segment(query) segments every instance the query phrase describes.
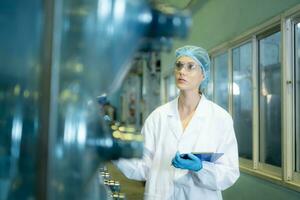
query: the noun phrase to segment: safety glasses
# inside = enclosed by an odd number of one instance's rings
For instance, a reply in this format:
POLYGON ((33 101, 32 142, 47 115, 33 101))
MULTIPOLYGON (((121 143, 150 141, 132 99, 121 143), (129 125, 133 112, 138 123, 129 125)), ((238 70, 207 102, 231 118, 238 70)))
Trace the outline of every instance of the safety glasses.
POLYGON ((185 62, 183 62, 179 61, 175 62, 175 71, 178 72, 182 70, 184 67, 186 71, 189 72, 195 71, 199 66, 198 64, 191 62, 183 63, 185 62))

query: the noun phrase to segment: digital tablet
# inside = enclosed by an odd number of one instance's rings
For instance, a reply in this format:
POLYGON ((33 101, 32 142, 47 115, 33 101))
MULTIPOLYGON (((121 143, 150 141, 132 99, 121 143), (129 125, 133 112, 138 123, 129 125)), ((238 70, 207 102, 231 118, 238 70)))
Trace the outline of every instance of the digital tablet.
MULTIPOLYGON (((218 153, 206 152, 200 153, 202 152, 192 152, 192 154, 196 156, 201 160, 203 161, 214 162, 220 158, 224 153, 218 153)), ((189 159, 188 158, 187 154, 182 154, 179 156, 185 159, 189 159)))

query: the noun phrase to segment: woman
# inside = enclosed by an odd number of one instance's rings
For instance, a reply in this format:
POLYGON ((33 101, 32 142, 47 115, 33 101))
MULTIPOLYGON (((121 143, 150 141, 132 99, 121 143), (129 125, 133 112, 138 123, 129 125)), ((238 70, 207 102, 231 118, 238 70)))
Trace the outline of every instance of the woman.
POLYGON ((180 91, 180 95, 174 100, 166 104, 159 107, 151 113, 145 122, 142 132, 145 138, 144 153, 143 159, 121 160, 117 161, 116 165, 128 178, 138 180, 146 180, 145 199, 165 200, 169 199, 184 200, 218 200, 222 199, 221 191, 233 185, 239 176, 238 155, 237 145, 231 116, 222 108, 205 98, 201 91, 207 85, 209 77, 210 60, 206 50, 200 47, 192 46, 185 46, 176 50, 176 59, 174 72, 176 80, 176 84, 180 91), (221 157, 214 162, 202 161, 190 152, 213 152, 224 153, 221 157), (186 154, 185 158, 180 155, 182 153, 186 154))

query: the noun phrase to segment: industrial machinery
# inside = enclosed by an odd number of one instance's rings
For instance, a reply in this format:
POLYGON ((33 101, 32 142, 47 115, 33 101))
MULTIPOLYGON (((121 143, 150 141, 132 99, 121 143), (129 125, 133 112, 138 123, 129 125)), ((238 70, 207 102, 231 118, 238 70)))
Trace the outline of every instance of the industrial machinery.
POLYGON ((120 131, 111 129, 102 112, 96 97, 105 93, 110 94, 117 90, 130 67, 130 61, 137 51, 159 51, 168 49, 172 38, 186 38, 191 20, 188 11, 179 11, 170 7, 166 9, 144 0, 1 0, 0 5, 0 164, 0 200, 21 200, 48 199, 54 200, 67 199, 108 199, 108 193, 106 185, 113 184, 97 176, 99 167, 106 161, 123 157, 128 158, 141 156, 143 146, 141 138, 131 131, 120 131))

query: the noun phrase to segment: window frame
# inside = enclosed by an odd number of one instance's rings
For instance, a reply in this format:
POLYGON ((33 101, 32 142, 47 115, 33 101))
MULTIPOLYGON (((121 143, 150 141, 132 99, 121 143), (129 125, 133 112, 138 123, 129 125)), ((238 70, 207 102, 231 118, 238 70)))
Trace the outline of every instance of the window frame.
MULTIPOLYGON (((257 163, 256 167, 260 170, 270 174, 277 177, 281 177, 282 176, 282 172, 281 168, 283 167, 283 162, 281 166, 282 167, 278 167, 265 163, 259 161, 260 148, 259 144, 260 140, 260 136, 261 128, 259 121, 260 117, 260 103, 259 105, 260 97, 260 93, 259 95, 260 90, 259 75, 260 77, 259 57, 259 44, 258 46, 259 41, 272 35, 280 31, 281 35, 281 40, 282 42, 282 30, 279 22, 275 25, 264 32, 257 35, 255 35, 256 41, 256 60, 255 59, 256 66, 252 66, 256 68, 257 84, 256 82, 257 88, 257 96, 255 100, 257 101, 257 107, 254 109, 257 109, 256 115, 253 115, 253 117, 258 119, 257 127, 256 128, 258 132, 256 138, 256 151, 257 149, 255 160, 257 163)), ((281 84, 282 82, 282 73, 283 69, 282 58, 282 49, 283 51, 282 44, 280 50, 281 64, 280 68, 281 74, 281 84)), ((283 104, 281 103, 281 124, 283 124, 283 108, 282 110, 283 104)), ((283 146, 283 142, 282 138, 283 132, 281 129, 281 151, 282 153, 283 146)), ((281 102, 282 102, 283 95, 282 86, 281 89, 281 102)), ((282 156, 282 161, 283 159, 283 155, 279 155, 282 156)))
MULTIPOLYGON (((295 38, 295 28, 296 24, 300 24, 300 12, 299 10, 299 15, 292 20, 292 29, 293 27, 292 34, 292 39, 295 40, 291 43, 293 44, 293 51, 292 56, 294 66, 293 67, 293 71, 294 77, 293 75, 294 80, 292 81, 295 85, 296 79, 296 69, 300 70, 300 63, 297 63, 296 60, 295 55, 296 51, 295 46, 296 42, 297 42, 295 38)), ((300 183, 300 171, 298 172, 296 172, 296 168, 297 164, 300 166, 300 160, 296 161, 295 159, 293 166, 295 167, 294 169, 293 176, 296 181, 300 183), (297 161, 298 163, 296 163, 297 161)), ((295 136, 297 133, 296 122, 296 107, 292 110, 294 111, 293 114, 294 120, 292 121, 296 124, 293 124, 294 130, 295 128, 294 132, 295 136)), ((294 139, 293 145, 293 149, 296 150, 292 152, 297 152, 297 149, 300 154, 300 144, 296 147, 297 140, 296 135, 294 139)), ((296 88, 294 85, 294 89, 293 91, 295 92, 293 100, 294 100, 294 103, 292 105, 296 106, 296 88)), ((296 156, 294 153, 293 155, 294 159, 296 156)), ((300 135, 300 129, 298 134, 300 135)), ((299 97, 300 99, 300 94, 299 97)))
MULTIPOLYGON (((252 160, 239 157, 241 171, 245 173, 265 179, 279 185, 298 191, 300 191, 300 172, 295 172, 295 154, 296 150, 295 145, 295 89, 294 83, 295 79, 294 74, 295 64, 294 51, 294 24, 300 21, 300 4, 278 15, 264 23, 240 35, 232 40, 226 42, 210 50, 209 53, 212 59, 212 70, 215 70, 213 61, 215 57, 226 52, 228 53, 228 65, 229 81, 228 85, 229 97, 229 113, 233 115, 233 96, 232 92, 233 76, 233 60, 232 55, 233 49, 251 41, 252 45, 252 91, 253 119, 252 124, 253 128, 252 137, 253 141, 252 146, 252 160), (259 91, 258 62, 259 56, 258 45, 258 41, 263 38, 276 32, 281 31, 281 119, 281 146, 282 166, 278 167, 264 163, 259 163, 259 91)), ((215 101, 215 71, 213 73, 213 101, 215 101)))
MULTIPOLYGON (((288 132, 287 139, 287 143, 286 151, 289 157, 288 157, 286 162, 287 170, 285 178, 287 181, 291 181, 296 183, 300 185, 300 171, 296 173, 296 150, 297 152, 296 145, 296 140, 297 140, 296 136, 297 132, 296 127, 296 84, 295 86, 296 80, 296 68, 300 70, 295 56, 296 50, 295 48, 296 42, 295 28, 296 24, 300 23, 300 9, 296 14, 290 16, 285 20, 283 24, 287 31, 284 40, 285 44, 285 48, 289 51, 286 55, 287 78, 284 83, 286 90, 287 100, 290 105, 286 105, 287 113, 291 113, 287 117, 286 128, 288 132), (292 90, 292 93, 289 93, 289 90, 292 90)), ((300 147, 297 148, 300 149, 300 147)))
POLYGON ((285 141, 284 145, 284 153, 286 157, 284 161, 284 165, 286 166, 286 170, 284 170, 284 181, 288 183, 292 186, 297 188, 296 190, 300 191, 300 172, 295 172, 296 160, 295 156, 296 150, 296 137, 295 139, 296 131, 296 116, 295 109, 296 101, 295 80, 296 76, 295 71, 296 66, 295 57, 295 24, 300 22, 300 5, 299 5, 285 12, 282 17, 282 26, 284 30, 283 45, 284 51, 283 57, 284 65, 285 71, 284 69, 285 78, 282 83, 285 99, 284 106, 286 119, 284 125, 285 125, 284 130, 286 134, 284 136, 285 141))

